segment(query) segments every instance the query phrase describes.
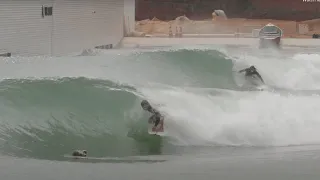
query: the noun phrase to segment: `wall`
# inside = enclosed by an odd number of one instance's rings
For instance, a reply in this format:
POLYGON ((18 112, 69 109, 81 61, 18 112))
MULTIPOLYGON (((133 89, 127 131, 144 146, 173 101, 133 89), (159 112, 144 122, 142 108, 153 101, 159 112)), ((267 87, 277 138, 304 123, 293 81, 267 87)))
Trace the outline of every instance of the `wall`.
POLYGON ((61 55, 70 52, 75 52, 82 49, 86 49, 101 45, 110 44, 117 45, 123 36, 123 19, 124 5, 123 0, 55 0, 53 17, 54 19, 54 23, 52 53, 55 55, 61 55))
POLYGON ((308 24, 305 24, 301 23, 303 24, 298 24, 298 33, 301 34, 307 34, 309 32, 309 28, 308 24))
POLYGON ((135 0, 124 0, 124 29, 125 35, 127 35, 131 32, 135 30, 135 0))
POLYGON ((51 52, 51 47, 50 38, 52 26, 52 17, 46 18, 42 18, 41 14, 42 8, 42 3, 53 3, 49 0, 40 2, 35 0, 30 1, 24 0, 19 1, 17 0, 12 1, 8 0, 0 0, 0 20, 1 24, 0 29, 0 49, 3 49, 3 51, 9 51, 15 54, 24 55, 31 54, 29 55, 50 54, 51 52))
POLYGON ((124 5, 123 0, 0 0, 0 20, 1 24, 0 31, 0 48, 12 53, 12 55, 20 55, 24 56, 33 55, 48 55, 57 56, 71 54, 76 52, 80 52, 84 49, 92 48, 96 46, 110 44, 117 45, 121 40, 123 36, 123 27, 124 5), (42 6, 52 7, 52 14, 42 16, 42 6))

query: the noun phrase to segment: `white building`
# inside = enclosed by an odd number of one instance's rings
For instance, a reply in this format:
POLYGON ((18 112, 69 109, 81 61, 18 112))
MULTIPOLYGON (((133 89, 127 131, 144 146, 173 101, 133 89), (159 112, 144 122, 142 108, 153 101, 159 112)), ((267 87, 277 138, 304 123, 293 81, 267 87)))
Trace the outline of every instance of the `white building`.
POLYGON ((0 50, 21 56, 46 55, 57 56, 70 54, 76 52, 80 52, 85 49, 90 49, 97 46, 110 45, 115 46, 120 42, 127 30, 133 31, 135 16, 135 5, 134 0, 0 0, 0 50))

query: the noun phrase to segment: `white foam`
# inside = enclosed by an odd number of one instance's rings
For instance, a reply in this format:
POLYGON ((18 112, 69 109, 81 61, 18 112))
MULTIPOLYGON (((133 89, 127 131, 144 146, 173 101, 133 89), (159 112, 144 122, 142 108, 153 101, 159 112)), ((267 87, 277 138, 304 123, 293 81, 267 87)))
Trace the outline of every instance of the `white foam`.
POLYGON ((142 92, 154 103, 162 104, 159 110, 165 113, 168 119, 166 123, 169 136, 176 138, 180 144, 191 145, 202 145, 211 144, 229 145, 278 146, 312 144, 320 143, 320 97, 316 96, 297 97, 289 96, 282 96, 268 92, 248 92, 244 93, 236 92, 226 95, 217 97, 213 97, 206 94, 193 93, 175 89, 174 90, 166 89, 161 90, 151 89, 143 89, 142 92))
POLYGON ((235 65, 235 69, 239 69, 248 67, 250 65, 254 65, 262 76, 267 84, 279 87, 290 89, 310 90, 311 89, 320 89, 320 54, 309 54, 279 55, 279 52, 269 52, 272 53, 267 55, 260 53, 261 54, 247 53, 243 52, 242 54, 236 55, 232 58, 237 62, 235 65))

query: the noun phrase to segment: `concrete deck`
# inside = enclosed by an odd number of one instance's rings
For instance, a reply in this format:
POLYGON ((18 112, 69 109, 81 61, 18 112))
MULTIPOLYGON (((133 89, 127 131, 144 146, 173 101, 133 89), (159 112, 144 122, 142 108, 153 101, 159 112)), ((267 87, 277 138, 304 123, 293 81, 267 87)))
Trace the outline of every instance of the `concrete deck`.
MULTIPOLYGON (((120 43, 120 47, 141 47, 164 46, 187 45, 228 45, 251 46, 258 46, 259 40, 258 38, 236 38, 208 37, 205 38, 201 37, 174 38, 162 37, 124 37, 120 43)), ((320 47, 320 39, 301 39, 287 38, 283 38, 281 41, 282 46, 286 46, 307 47, 320 47)))

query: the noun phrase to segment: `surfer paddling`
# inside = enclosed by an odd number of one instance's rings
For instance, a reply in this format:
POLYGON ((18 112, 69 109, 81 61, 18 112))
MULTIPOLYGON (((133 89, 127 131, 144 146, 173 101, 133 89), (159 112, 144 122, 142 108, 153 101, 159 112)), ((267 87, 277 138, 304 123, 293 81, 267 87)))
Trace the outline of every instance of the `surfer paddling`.
POLYGON ((149 119, 148 122, 150 123, 154 123, 154 127, 155 129, 162 120, 163 122, 163 116, 156 110, 152 107, 148 101, 144 100, 141 103, 142 110, 143 108, 144 110, 149 112, 153 114, 149 119))
POLYGON ((87 155, 87 151, 85 150, 75 150, 72 154, 72 156, 77 157, 86 157, 87 155))
POLYGON ((258 76, 260 80, 264 83, 264 81, 261 76, 257 71, 255 67, 253 66, 248 67, 250 68, 246 68, 244 69, 239 71, 239 73, 245 72, 245 76, 248 77, 253 77, 254 75, 258 76))

